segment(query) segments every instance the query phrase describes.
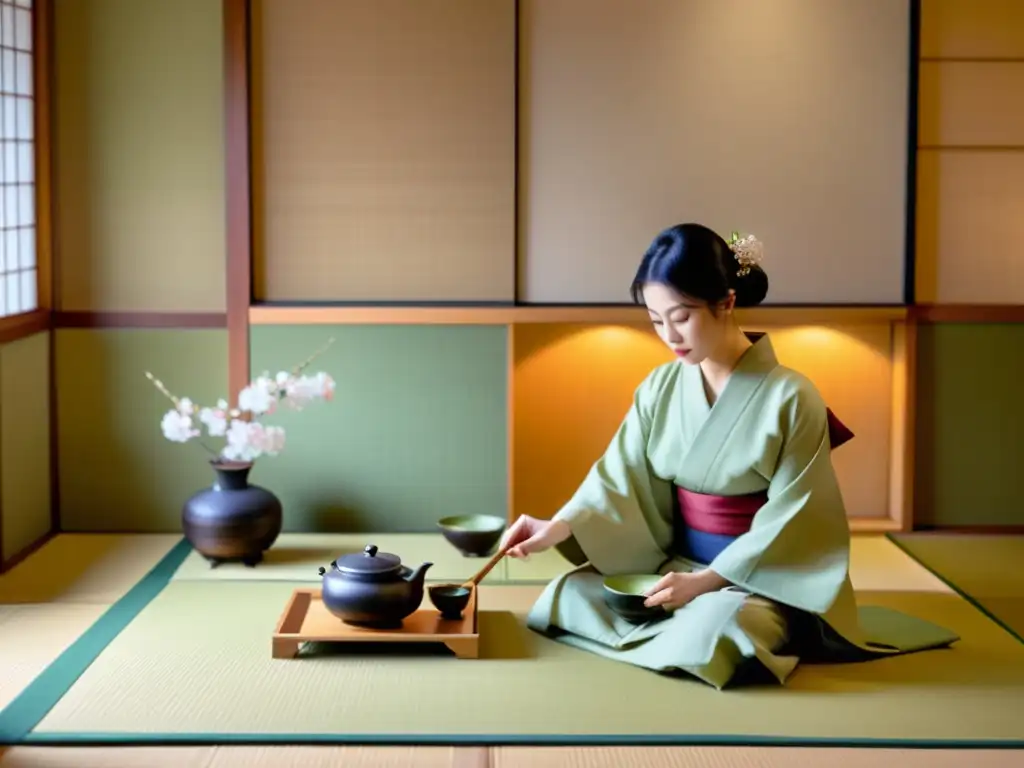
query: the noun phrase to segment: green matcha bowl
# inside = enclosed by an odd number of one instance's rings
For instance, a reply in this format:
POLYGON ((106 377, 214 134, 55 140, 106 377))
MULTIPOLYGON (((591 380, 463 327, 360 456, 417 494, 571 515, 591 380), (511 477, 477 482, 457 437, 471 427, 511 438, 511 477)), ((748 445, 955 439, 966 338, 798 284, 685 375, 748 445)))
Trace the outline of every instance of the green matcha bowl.
POLYGON ((507 526, 505 518, 488 515, 461 515, 442 518, 437 523, 445 539, 464 555, 470 557, 482 557, 490 555, 494 550, 507 526))
POLYGON ((603 596, 608 607, 618 615, 630 623, 639 624, 666 617, 667 613, 661 606, 649 607, 644 606, 646 598, 645 592, 651 589, 662 577, 658 575, 644 574, 622 574, 605 577, 603 584, 603 596))

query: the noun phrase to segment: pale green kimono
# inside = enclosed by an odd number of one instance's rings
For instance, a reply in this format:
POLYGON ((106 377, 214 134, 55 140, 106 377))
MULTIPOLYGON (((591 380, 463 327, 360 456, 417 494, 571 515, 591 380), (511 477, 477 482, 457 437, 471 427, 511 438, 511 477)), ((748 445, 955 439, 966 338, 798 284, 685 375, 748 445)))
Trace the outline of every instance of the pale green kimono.
POLYGON ((825 402, 807 377, 779 365, 768 337, 763 335, 742 357, 714 406, 708 404, 700 368, 675 362, 659 366, 638 386, 633 405, 602 458, 598 460, 568 504, 554 517, 570 525, 574 536, 558 548, 578 568, 551 581, 531 610, 527 625, 568 645, 661 672, 687 672, 720 689, 730 682, 745 660, 756 659, 782 683, 800 662, 795 647, 814 647, 827 660, 854 660, 947 646, 960 638, 949 630, 888 609, 857 606, 849 577, 850 533, 845 508, 831 461, 825 402), (751 529, 727 546, 709 566, 734 586, 699 597, 664 620, 636 626, 621 619, 603 603, 603 575, 696 570, 707 567, 673 555, 673 483, 696 493, 732 496, 767 491, 768 501, 756 514, 751 529))

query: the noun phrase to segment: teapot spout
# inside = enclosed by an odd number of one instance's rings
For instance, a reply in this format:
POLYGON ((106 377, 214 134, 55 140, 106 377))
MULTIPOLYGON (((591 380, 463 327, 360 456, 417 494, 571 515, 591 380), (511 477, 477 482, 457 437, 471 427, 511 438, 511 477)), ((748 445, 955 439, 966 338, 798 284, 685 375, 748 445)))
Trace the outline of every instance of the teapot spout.
POLYGON ((428 569, 434 564, 430 562, 424 562, 409 574, 405 576, 405 580, 409 583, 415 586, 423 586, 428 569))

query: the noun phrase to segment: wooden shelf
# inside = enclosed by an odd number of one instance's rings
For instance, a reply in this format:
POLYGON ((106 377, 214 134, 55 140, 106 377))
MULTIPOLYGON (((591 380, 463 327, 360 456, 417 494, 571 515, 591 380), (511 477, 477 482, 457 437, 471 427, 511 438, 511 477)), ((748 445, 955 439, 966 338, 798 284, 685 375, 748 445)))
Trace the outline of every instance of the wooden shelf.
POLYGON ((4 317, 0 317, 0 344, 10 343, 51 328, 51 314, 49 310, 41 308, 24 313, 4 317))
MULTIPOLYGON (((479 325, 503 325, 535 323, 627 324, 647 324, 647 314, 642 307, 622 306, 462 306, 455 307, 375 306, 257 306, 249 308, 249 322, 254 325, 422 324, 479 325)), ((906 307, 846 307, 840 306, 802 307, 768 306, 737 311, 737 316, 741 323, 749 325, 851 324, 897 322, 906 319, 908 312, 906 307)))
POLYGON ((984 305, 962 304, 919 304, 913 308, 913 315, 917 321, 927 323, 1024 323, 1024 305, 984 305))
POLYGON ((849 525, 850 529, 853 534, 871 534, 902 531, 904 527, 900 522, 889 518, 849 518, 849 525))
MULTIPOLYGON (((588 306, 329 306, 256 305, 249 308, 249 322, 254 325, 389 324, 503 325, 536 323, 625 324, 647 324, 647 315, 643 308, 624 305, 588 306)), ((904 321, 910 317, 925 323, 1024 323, 1024 305, 923 304, 915 306, 766 306, 736 311, 740 322, 747 325, 866 324, 904 321)))

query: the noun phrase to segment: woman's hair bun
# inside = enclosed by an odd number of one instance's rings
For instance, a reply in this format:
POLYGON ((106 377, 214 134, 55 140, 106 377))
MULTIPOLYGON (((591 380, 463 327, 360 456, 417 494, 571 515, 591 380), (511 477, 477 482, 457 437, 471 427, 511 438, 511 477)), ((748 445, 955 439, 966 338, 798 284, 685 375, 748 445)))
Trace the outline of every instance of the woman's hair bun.
POLYGON ((751 307, 759 305, 766 297, 769 286, 767 274, 760 266, 753 265, 745 275, 734 277, 735 281, 733 287, 736 293, 736 307, 751 307))

